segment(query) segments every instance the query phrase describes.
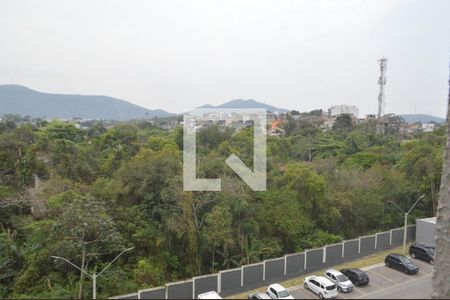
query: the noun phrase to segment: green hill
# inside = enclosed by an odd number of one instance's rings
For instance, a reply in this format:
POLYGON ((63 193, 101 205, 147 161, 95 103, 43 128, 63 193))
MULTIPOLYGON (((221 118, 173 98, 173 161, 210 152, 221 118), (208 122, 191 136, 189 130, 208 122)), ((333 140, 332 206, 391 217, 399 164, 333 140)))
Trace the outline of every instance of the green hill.
POLYGON ((150 110, 126 101, 106 96, 81 95, 67 94, 52 94, 39 92, 20 85, 0 85, 0 115, 9 114, 17 114, 23 116, 56 118, 69 119, 73 118, 94 119, 123 120, 157 117, 166 117, 172 114, 162 110, 150 110))

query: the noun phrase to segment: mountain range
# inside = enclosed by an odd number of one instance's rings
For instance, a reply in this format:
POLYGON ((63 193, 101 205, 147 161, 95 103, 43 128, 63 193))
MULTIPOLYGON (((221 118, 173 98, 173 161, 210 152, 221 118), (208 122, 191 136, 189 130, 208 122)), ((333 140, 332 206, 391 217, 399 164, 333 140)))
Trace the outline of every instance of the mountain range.
MULTIPOLYGON (((23 116, 69 119, 75 118, 92 119, 118 120, 123 121, 134 119, 175 116, 176 115, 160 109, 151 110, 131 103, 127 101, 107 96, 66 94, 55 94, 39 92, 20 85, 0 85, 0 116, 6 114, 15 114, 23 116)), ((215 106, 208 104, 202 106, 199 108, 264 108, 268 111, 275 112, 285 112, 289 111, 288 109, 278 108, 274 106, 256 101, 253 99, 237 99, 215 106)), ((409 123, 425 123, 429 122, 444 123, 446 119, 424 114, 404 114, 400 115, 409 123)))
POLYGON ((287 112, 291 110, 281 108, 277 108, 277 107, 256 101, 253 99, 246 99, 248 100, 240 99, 235 99, 222 104, 221 105, 215 106, 208 104, 202 106, 199 108, 264 108, 268 111, 274 112, 278 111, 279 112, 287 112))
POLYGON ((165 117, 173 115, 163 110, 150 110, 126 101, 106 96, 79 95, 71 94, 52 94, 39 92, 20 85, 0 85, 0 115, 7 114, 17 114, 22 116, 41 117, 68 119, 76 118, 91 119, 124 120, 157 117, 165 117))
POLYGON ((402 117, 406 122, 411 124, 414 123, 427 123, 431 122, 438 123, 444 123, 445 121, 445 119, 438 117, 430 115, 424 114, 403 114, 399 116, 402 117))

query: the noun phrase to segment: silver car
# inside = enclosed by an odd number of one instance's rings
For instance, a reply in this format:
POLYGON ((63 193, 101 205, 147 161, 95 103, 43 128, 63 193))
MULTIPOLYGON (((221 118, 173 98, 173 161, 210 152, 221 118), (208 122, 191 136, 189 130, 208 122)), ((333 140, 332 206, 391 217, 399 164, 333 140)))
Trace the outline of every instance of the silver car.
POLYGON ((331 281, 336 284, 338 291, 341 292, 347 293, 352 291, 353 289, 353 283, 349 280, 347 276, 338 271, 333 269, 330 269, 325 272, 325 277, 329 279, 331 281))

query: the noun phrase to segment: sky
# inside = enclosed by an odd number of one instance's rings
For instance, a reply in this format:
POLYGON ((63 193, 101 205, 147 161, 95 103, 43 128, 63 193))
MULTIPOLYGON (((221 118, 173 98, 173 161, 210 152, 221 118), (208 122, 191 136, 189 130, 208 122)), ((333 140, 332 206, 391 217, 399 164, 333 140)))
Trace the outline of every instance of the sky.
POLYGON ((239 98, 252 99, 279 107, 304 111, 328 108, 332 105, 345 104, 359 106, 361 116, 376 112, 377 104, 379 67, 377 60, 383 56, 388 58, 385 113, 422 113, 445 117, 448 92, 450 45, 450 0, 347 0, 343 1, 305 0, 179 0, 116 1, 108 0, 22 0, 12 1, 0 0, 0 84, 20 84, 42 92, 106 95, 126 100, 150 109, 159 108, 172 112, 181 112, 188 108, 208 103, 215 105, 239 98))

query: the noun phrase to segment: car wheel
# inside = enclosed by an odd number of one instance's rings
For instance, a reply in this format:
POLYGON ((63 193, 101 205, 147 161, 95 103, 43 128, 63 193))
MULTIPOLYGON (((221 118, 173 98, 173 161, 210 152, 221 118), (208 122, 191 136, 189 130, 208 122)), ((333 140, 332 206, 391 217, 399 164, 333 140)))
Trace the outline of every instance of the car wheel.
POLYGON ((342 290, 340 286, 337 287, 338 292, 341 292, 342 290))
POLYGON ((308 285, 306 284, 308 283, 304 283, 304 287, 307 291, 309 289, 308 285))
POLYGON ((319 295, 320 299, 324 299, 323 294, 321 292, 319 295))
POLYGON ((414 258, 416 258, 416 254, 415 253, 411 253, 411 257, 414 258))
POLYGON ((429 261, 431 265, 434 265, 434 259, 432 259, 429 261))
POLYGON ((386 267, 390 267, 390 263, 388 262, 385 263, 386 267))

